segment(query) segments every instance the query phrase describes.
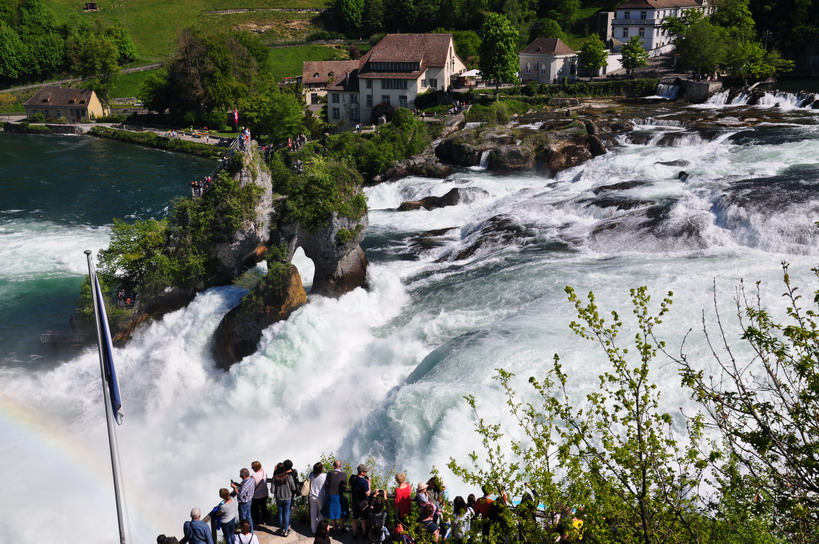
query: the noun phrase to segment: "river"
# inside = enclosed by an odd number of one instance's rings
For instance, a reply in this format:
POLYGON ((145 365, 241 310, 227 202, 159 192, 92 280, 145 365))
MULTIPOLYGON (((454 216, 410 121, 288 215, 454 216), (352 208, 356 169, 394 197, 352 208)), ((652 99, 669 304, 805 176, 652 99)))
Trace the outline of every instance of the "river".
MULTIPOLYGON (((354 465, 371 457, 380 468, 406 470, 414 483, 428 478, 434 464, 455 493, 473 492, 444 468, 448 460, 481 448, 464 394, 476 395, 482 415, 506 424, 503 399, 492 376, 500 366, 524 378, 541 370, 559 352, 568 372, 575 399, 594 389, 604 361, 597 349, 574 336, 567 327, 573 315, 562 288, 572 284, 581 294, 593 289, 602 307, 619 309, 627 317, 628 288, 647 284, 657 295, 673 289, 676 301, 661 333, 673 347, 693 328, 688 347, 696 358, 705 351, 698 330, 703 310, 710 316, 714 284, 728 326, 737 282, 762 280, 761 290, 775 310, 782 291, 780 261, 790 261, 794 278, 813 290, 810 279, 819 245, 813 223, 819 216, 819 115, 802 109, 740 108, 712 105, 699 108, 654 107, 636 118, 637 129, 609 153, 549 179, 533 175, 494 175, 478 168, 460 171, 446 179, 409 178, 369 188, 370 224, 364 246, 370 261, 370 291, 357 290, 337 300, 317 298, 265 332, 258 352, 225 373, 213 369, 208 342, 218 322, 246 291, 229 285, 201 293, 189 306, 143 328, 126 347, 115 351, 126 419, 118 432, 132 534, 137 542, 152 542, 158 533, 181 535, 181 525, 192 505, 206 509, 218 503, 217 492, 256 458, 268 468, 288 457, 303 471, 323 454, 337 453, 354 465), (402 201, 443 194, 457 186, 466 197, 456 206, 430 211, 393 212, 402 201), (742 124, 748 117, 766 117, 749 129, 742 124), (680 169, 689 173, 686 183, 677 179, 680 169), (658 163, 685 160, 685 166, 658 163)), ((60 357, 37 346, 36 335, 66 318, 85 269, 83 250, 105 246, 112 217, 163 216, 171 197, 186 194, 188 178, 207 174, 209 162, 87 138, 0 135, 2 209, 0 213, 0 349, 0 466, 10 491, 0 501, 0 508, 11 520, 31 519, 30 489, 49 522, 0 526, 0 542, 67 542, 82 533, 90 543, 115 541, 116 528, 96 353, 93 348, 60 357)), ((662 360, 655 370, 665 408, 695 410, 672 365, 662 360)), ((296 262, 305 275, 310 263, 303 256, 296 262)))

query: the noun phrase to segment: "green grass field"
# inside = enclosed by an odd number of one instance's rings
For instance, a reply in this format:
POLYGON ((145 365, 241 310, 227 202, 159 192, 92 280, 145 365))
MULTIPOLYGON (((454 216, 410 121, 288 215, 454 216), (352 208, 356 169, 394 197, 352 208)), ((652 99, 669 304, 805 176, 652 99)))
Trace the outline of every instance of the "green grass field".
POLYGON ((126 74, 120 74, 114 79, 113 86, 109 92, 110 98, 125 98, 137 96, 139 88, 147 77, 156 72, 156 70, 136 72, 126 74))
POLYGON ((75 20, 100 20, 106 24, 119 19, 129 30, 137 46, 139 59, 142 63, 162 61, 173 49, 177 33, 180 29, 191 26, 222 26, 233 29, 238 24, 249 25, 258 21, 265 22, 267 30, 259 35, 267 43, 280 43, 302 39, 310 33, 320 29, 315 19, 316 15, 307 13, 265 11, 273 9, 316 8, 328 7, 330 0, 140 0, 136 2, 126 2, 122 0, 97 0, 100 11, 87 13, 82 10, 83 2, 75 0, 47 0, 47 4, 55 13, 60 23, 75 20), (230 9, 254 9, 258 11, 226 15, 218 15, 211 12, 230 9))
POLYGON ((331 46, 313 45, 306 45, 302 46, 294 46, 277 48, 271 49, 271 68, 273 75, 280 79, 284 77, 301 75, 302 71, 302 63, 305 61, 314 61, 344 59, 349 58, 347 54, 346 50, 336 49, 331 46))

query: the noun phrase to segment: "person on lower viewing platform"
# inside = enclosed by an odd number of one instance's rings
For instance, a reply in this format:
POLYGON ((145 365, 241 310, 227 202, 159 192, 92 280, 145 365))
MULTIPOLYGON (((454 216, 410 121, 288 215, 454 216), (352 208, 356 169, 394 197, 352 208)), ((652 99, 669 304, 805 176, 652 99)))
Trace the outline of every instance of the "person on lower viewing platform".
POLYGON ((369 515, 366 511, 370 495, 370 484, 368 475, 369 469, 365 464, 359 464, 357 468, 358 473, 350 478, 350 487, 352 499, 352 513, 353 539, 357 538, 357 536, 366 537, 368 520, 369 515))
POLYGON ((277 533, 282 536, 288 536, 290 527, 290 514, 292 501, 295 495, 296 489, 296 485, 292 476, 282 463, 276 467, 273 480, 274 491, 278 512, 278 519, 279 529, 277 533))
POLYGON ((254 521, 256 525, 266 524, 268 493, 266 474, 259 461, 253 461, 250 468, 254 471, 252 477, 255 486, 251 504, 251 517, 254 521))
POLYGON ((255 534, 251 532, 251 527, 249 521, 243 521, 241 527, 241 534, 236 534, 232 544, 260 544, 258 538, 255 534))
POLYGON ((313 467, 313 470, 309 477, 310 483, 308 496, 311 530, 315 535, 319 524, 323 518, 322 511, 326 497, 324 485, 327 475, 321 462, 316 462, 313 467))
POLYGON ((326 494, 326 516, 331 522, 334 529, 337 535, 343 524, 339 522, 342 518, 341 495, 340 486, 346 483, 347 475, 342 469, 342 464, 340 460, 335 460, 333 466, 333 470, 327 474, 324 485, 326 494))
POLYGON ((233 537, 235 532, 236 524, 238 520, 238 504, 237 500, 231 497, 229 489, 224 488, 219 489, 219 495, 222 500, 218 508, 218 516, 222 529, 225 541, 229 543, 233 537))
POLYGON ((253 522, 251 514, 251 503, 253 495, 255 491, 255 483, 247 467, 240 470, 241 483, 231 481, 231 485, 237 496, 240 521, 249 521, 250 525, 250 530, 253 531, 253 522))
POLYGON ((191 511, 190 516, 191 520, 184 523, 183 530, 185 536, 189 544, 214 544, 211 535, 211 531, 209 526, 201 520, 201 512, 198 507, 194 507, 191 511))
POLYGON ((430 502, 427 502, 422 509, 420 515, 421 516, 420 523, 432 536, 432 538, 437 542, 440 538, 440 531, 438 526, 433 519, 436 509, 434 504, 430 502))

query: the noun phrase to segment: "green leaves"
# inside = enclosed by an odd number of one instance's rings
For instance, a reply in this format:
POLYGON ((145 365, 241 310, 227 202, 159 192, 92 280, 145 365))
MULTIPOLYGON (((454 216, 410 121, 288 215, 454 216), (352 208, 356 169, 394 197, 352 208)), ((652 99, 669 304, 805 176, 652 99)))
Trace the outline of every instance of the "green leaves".
POLYGON ((479 67, 484 81, 506 82, 515 81, 518 67, 518 32, 506 16, 491 12, 487 14, 481 29, 482 41, 480 51, 479 67))
POLYGON ((626 69, 628 74, 631 74, 635 68, 643 67, 648 64, 648 52, 643 48, 640 36, 632 36, 627 43, 622 46, 621 51, 622 56, 621 61, 622 66, 626 69))
POLYGON ((578 60, 580 67, 592 71, 596 71, 607 65, 608 55, 605 45, 596 34, 592 34, 586 39, 578 53, 578 60))

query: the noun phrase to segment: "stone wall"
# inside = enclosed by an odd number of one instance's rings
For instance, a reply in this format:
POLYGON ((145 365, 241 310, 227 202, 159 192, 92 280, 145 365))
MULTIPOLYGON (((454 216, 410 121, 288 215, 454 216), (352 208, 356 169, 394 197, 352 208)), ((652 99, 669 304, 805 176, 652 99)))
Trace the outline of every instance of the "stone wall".
POLYGON ((694 103, 702 103, 706 101, 708 97, 722 89, 722 83, 718 81, 714 82, 702 82, 686 80, 680 80, 679 82, 684 90, 687 100, 694 103))

